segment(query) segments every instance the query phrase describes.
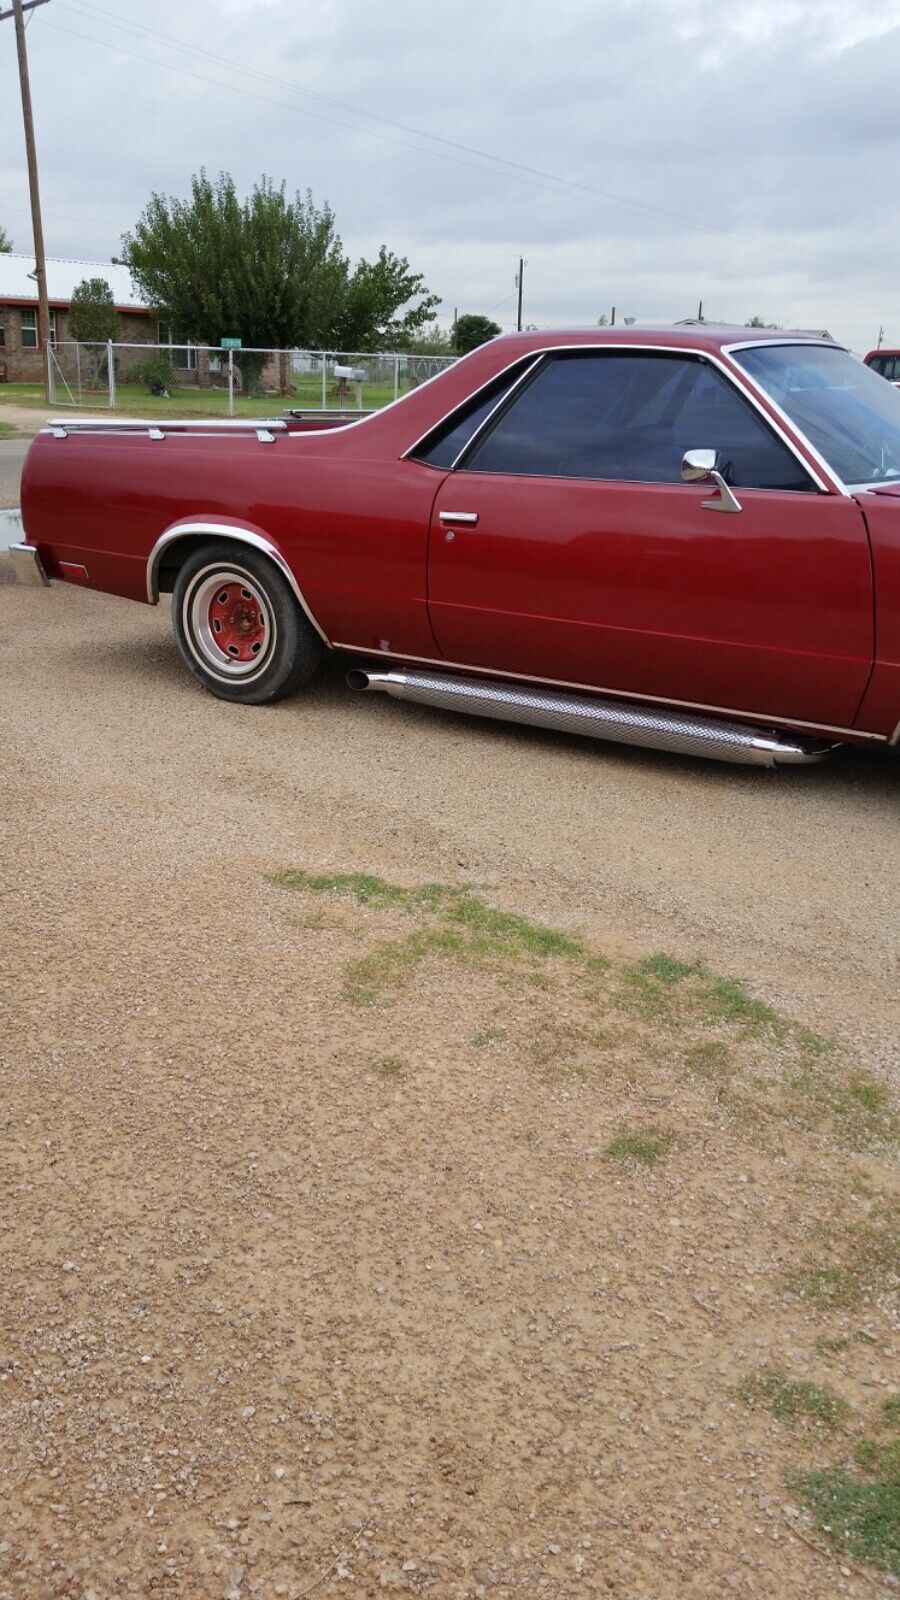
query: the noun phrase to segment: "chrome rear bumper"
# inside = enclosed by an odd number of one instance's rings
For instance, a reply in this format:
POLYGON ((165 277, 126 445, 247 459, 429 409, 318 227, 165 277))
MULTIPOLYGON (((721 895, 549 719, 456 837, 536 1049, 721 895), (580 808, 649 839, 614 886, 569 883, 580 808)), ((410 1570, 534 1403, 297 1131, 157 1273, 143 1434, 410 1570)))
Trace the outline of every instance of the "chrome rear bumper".
POLYGON ((22 542, 10 546, 8 553, 11 559, 15 576, 20 583, 31 586, 49 586, 49 580, 44 570, 38 550, 35 546, 22 542))

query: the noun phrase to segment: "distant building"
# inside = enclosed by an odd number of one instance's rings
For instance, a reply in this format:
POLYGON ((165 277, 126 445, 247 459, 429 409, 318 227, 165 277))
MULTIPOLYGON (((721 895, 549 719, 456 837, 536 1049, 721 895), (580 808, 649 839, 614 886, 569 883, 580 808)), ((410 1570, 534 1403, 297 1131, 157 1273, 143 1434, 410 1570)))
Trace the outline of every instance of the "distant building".
MULTIPOLYGON (((119 340, 128 343, 170 343, 168 324, 143 302, 127 267, 111 263, 48 258, 46 263, 48 295, 50 307, 50 342, 52 346, 69 339, 68 314, 73 291, 84 279, 103 278, 111 287, 119 320, 119 340)), ((43 370, 38 328, 38 299, 33 256, 0 252, 0 364, 5 365, 7 380, 13 382, 41 382, 43 370)))

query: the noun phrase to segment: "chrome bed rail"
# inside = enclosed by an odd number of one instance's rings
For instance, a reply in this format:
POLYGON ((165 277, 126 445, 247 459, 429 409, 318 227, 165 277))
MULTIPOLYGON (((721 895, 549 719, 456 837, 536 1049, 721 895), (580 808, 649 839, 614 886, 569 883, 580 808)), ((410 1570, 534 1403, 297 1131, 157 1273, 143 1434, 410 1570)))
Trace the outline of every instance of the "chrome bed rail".
POLYGON ((44 430, 61 439, 71 434, 110 433, 132 435, 145 434, 153 440, 164 440, 167 435, 244 435, 254 432, 261 443, 274 443, 276 434, 288 434, 288 425, 284 420, 252 419, 205 419, 201 418, 165 419, 106 418, 80 419, 54 417, 48 420, 44 430))

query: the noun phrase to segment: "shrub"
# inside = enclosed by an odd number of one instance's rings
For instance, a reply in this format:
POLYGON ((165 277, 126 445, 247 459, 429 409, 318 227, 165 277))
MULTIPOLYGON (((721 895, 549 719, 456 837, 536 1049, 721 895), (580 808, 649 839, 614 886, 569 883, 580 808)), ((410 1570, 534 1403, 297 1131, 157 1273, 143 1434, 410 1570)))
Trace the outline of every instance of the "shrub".
POLYGON ((169 357, 160 352, 148 358, 140 370, 141 380, 151 395, 165 396, 175 385, 175 369, 169 357))

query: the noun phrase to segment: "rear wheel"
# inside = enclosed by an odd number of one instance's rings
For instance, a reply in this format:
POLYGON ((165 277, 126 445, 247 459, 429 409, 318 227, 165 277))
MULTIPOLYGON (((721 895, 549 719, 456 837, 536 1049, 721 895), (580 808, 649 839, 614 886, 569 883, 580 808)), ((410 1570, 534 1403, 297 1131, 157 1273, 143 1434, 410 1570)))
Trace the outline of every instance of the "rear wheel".
POLYGON ((309 682, 323 655, 322 642, 301 610, 285 578, 263 553, 226 541, 204 545, 190 555, 179 570, 173 593, 173 622, 176 639, 187 665, 204 686, 218 697, 238 703, 259 704, 283 699, 309 682))

